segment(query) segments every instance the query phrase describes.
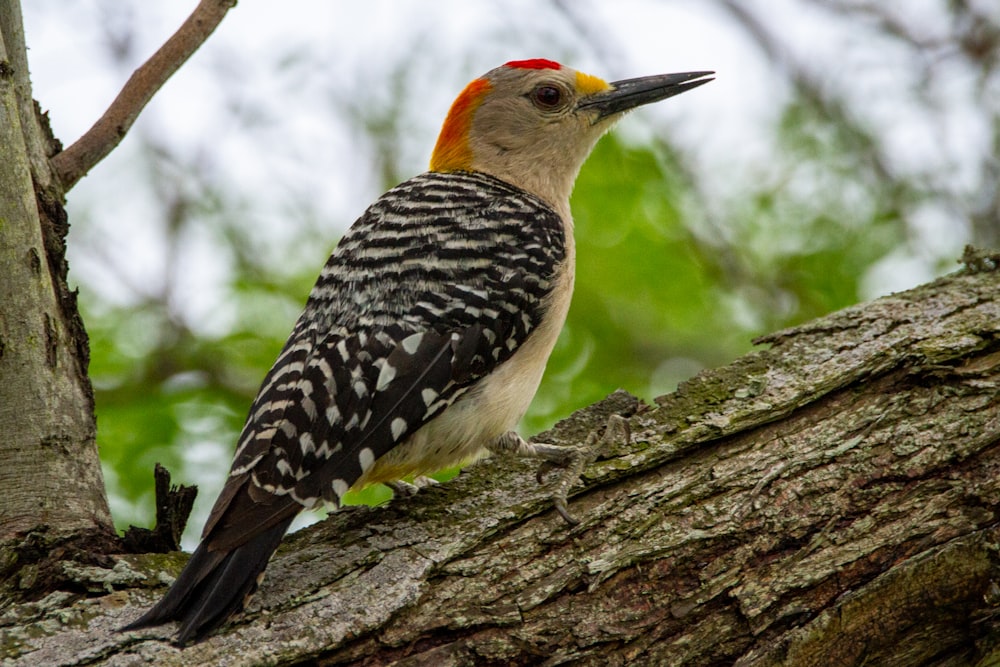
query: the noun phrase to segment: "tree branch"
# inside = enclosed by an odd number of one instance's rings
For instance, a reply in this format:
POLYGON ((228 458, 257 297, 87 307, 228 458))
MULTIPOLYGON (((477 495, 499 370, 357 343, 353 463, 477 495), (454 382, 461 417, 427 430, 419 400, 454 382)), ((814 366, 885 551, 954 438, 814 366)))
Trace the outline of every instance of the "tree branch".
POLYGON ((600 457, 587 468, 570 506, 582 524, 569 528, 555 513, 529 462, 489 461, 472 466, 456 479, 378 508, 348 507, 323 522, 286 538, 250 608, 206 641, 181 650, 168 643, 173 626, 116 633, 163 592, 164 579, 177 574, 184 555, 119 556, 113 568, 66 566, 80 580, 32 603, 0 603, 0 658, 13 665, 155 664, 160 665, 466 665, 481 664, 682 665, 987 665, 1000 660, 1000 446, 1000 272, 997 255, 969 255, 965 272, 768 336, 759 342, 769 345, 723 368, 702 373, 647 407, 621 391, 562 422, 538 438, 559 444, 585 441, 618 414, 628 420, 633 438, 606 438, 600 457))
POLYGON ((143 109, 165 82, 174 74, 214 31, 230 8, 236 5, 236 0, 202 0, 183 24, 152 57, 136 70, 102 117, 76 142, 52 158, 53 168, 66 193, 100 161, 119 144, 143 109))

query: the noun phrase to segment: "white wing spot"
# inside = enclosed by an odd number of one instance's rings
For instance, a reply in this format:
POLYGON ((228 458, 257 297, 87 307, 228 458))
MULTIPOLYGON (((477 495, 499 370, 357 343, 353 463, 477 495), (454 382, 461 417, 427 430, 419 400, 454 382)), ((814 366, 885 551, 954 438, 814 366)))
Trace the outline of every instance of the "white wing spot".
POLYGON ((343 497, 347 493, 349 489, 349 485, 345 481, 341 479, 334 479, 331 484, 331 486, 338 499, 343 497))
POLYGON ((358 453, 359 461, 362 471, 365 472, 373 465, 375 460, 374 453, 371 448, 364 448, 358 453))
POLYGON ((382 367, 376 385, 376 392, 381 391, 393 380, 396 375, 396 368, 388 363, 385 363, 382 367))
POLYGON ((299 445, 303 455, 307 455, 316 451, 315 443, 311 434, 307 432, 301 435, 299 439, 299 445))
POLYGON ((425 404, 425 407, 429 407, 439 396, 438 392, 430 388, 426 388, 421 391, 421 396, 425 404))
POLYGON ((423 337, 423 333, 415 333, 403 339, 400 344, 404 350, 409 354, 414 354, 418 349, 423 337))
POLYGON ((407 430, 407 424, 404 419, 397 417, 391 423, 391 432, 394 439, 398 440, 407 430))

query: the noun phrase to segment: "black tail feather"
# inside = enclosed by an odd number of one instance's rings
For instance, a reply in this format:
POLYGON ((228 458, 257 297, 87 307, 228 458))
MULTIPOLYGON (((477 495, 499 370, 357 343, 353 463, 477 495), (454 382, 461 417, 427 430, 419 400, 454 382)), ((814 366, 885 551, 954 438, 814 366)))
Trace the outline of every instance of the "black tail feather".
POLYGON ((162 599, 141 617, 121 629, 125 631, 177 620, 181 624, 176 640, 180 645, 199 640, 222 624, 234 613, 242 609, 246 599, 257 589, 258 579, 294 517, 290 517, 230 551, 213 551, 210 547, 211 539, 203 540, 177 579, 162 599))

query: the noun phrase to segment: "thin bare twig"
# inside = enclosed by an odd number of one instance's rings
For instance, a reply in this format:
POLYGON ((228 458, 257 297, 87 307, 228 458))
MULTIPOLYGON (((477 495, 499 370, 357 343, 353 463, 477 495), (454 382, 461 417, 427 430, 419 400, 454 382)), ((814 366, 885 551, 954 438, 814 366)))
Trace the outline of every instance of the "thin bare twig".
POLYGON ((183 24, 163 45, 160 49, 135 71, 102 117, 76 142, 52 158, 52 166, 66 193, 92 168, 112 151, 124 137, 142 110, 162 86, 206 40, 219 24, 229 9, 236 5, 236 0, 202 0, 183 24))

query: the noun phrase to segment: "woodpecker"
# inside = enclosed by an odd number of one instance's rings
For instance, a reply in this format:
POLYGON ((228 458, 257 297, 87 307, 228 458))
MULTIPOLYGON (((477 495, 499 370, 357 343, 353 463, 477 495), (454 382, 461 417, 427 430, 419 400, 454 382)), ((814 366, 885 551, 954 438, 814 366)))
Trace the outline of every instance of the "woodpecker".
MULTIPOLYGON (((437 141, 428 170, 386 192, 354 223, 328 259, 282 351, 264 379, 241 433, 229 476, 209 516, 199 546, 162 600, 124 630, 177 620, 179 645, 202 638, 242 608, 296 514, 325 502, 336 506, 349 489, 399 480, 468 462, 488 452, 534 456, 551 465, 568 467, 576 454, 569 448, 525 441, 513 430, 531 402, 569 308, 574 279, 574 240, 569 198, 577 173, 599 137, 630 109, 685 92, 712 80, 708 71, 649 76, 610 83, 547 59, 511 61, 472 81, 452 104, 437 141)), ((565 484, 555 506, 570 521, 565 509, 565 484)))

